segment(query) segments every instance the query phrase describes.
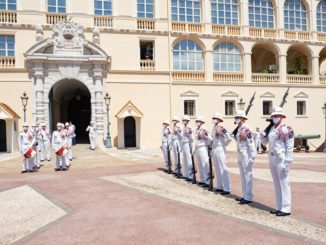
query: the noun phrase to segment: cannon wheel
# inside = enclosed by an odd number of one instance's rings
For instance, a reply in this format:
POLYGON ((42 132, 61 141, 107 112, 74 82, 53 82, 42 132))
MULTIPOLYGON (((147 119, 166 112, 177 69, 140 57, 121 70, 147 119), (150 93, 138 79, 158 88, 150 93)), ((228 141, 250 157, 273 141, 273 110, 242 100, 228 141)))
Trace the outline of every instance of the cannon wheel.
POLYGON ((305 151, 309 151, 310 148, 309 145, 306 145, 305 149, 307 150, 305 151))

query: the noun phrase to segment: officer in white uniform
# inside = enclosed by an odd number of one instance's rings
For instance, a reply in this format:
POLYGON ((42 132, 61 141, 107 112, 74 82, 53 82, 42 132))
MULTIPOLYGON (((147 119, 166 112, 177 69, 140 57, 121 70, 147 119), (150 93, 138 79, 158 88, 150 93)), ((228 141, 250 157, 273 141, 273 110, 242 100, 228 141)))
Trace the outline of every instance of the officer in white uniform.
MULTIPOLYGON (((41 126, 39 122, 37 120, 36 125, 36 131, 39 136, 40 136, 41 128, 41 126)), ((37 142, 38 142, 37 147, 38 152, 41 152, 41 144, 39 143, 39 139, 37 142)), ((39 158, 39 153, 38 156, 39 158)))
POLYGON ((91 150, 95 150, 95 146, 96 142, 97 131, 96 127, 94 123, 94 121, 91 121, 89 126, 87 127, 86 131, 89 132, 90 148, 91 150))
POLYGON ((163 154, 165 161, 166 168, 165 171, 168 171, 169 167, 168 155, 168 151, 170 151, 172 147, 171 144, 171 131, 169 127, 169 122, 168 120, 164 120, 163 122, 162 137, 162 143, 161 147, 160 147, 163 153, 163 154))
POLYGON ((254 135, 255 143, 256 151, 258 147, 258 151, 260 155, 262 153, 261 146, 261 138, 260 134, 259 127, 256 127, 256 132, 255 130, 254 135))
POLYGON ((62 163, 62 170, 66 171, 66 157, 67 151, 64 146, 66 145, 66 138, 65 133, 62 127, 62 125, 61 123, 57 123, 57 130, 53 132, 52 139, 52 147, 56 154, 56 167, 55 171, 59 171, 60 170, 60 166, 62 163))
POLYGON ((273 178, 275 190, 276 198, 276 210, 271 211, 272 214, 276 214, 278 216, 285 216, 291 214, 291 193, 288 175, 289 175, 289 170, 293 159, 294 137, 294 132, 292 127, 285 125, 281 120, 286 117, 281 107, 275 107, 271 115, 274 125, 270 130, 268 137, 262 130, 261 135, 262 142, 265 146, 269 142, 269 163, 271 174, 273 178))
POLYGON ((254 161, 256 153, 255 147, 254 136, 252 131, 245 122, 248 119, 244 111, 239 110, 235 117, 235 124, 238 124, 239 128, 235 138, 237 142, 238 158, 238 164, 240 172, 242 185, 242 191, 243 195, 242 198, 238 198, 237 200, 240 201, 240 204, 247 204, 252 202, 253 194, 252 196, 253 181, 252 168, 254 164, 254 161))
POLYGON ((18 139, 19 150, 21 154, 22 154, 24 158, 22 162, 23 170, 22 168, 22 173, 26 173, 26 167, 28 161, 28 163, 30 172, 33 172, 34 165, 33 161, 35 154, 36 154, 34 148, 33 150, 34 140, 33 132, 32 131, 28 129, 28 124, 24 122, 23 127, 23 131, 20 132, 18 139))
POLYGON ((40 137, 41 157, 41 161, 44 161, 44 155, 46 150, 46 153, 47 161, 50 161, 50 140, 51 136, 49 130, 46 129, 46 127, 45 123, 42 123, 41 126, 40 137))
POLYGON ((184 170, 185 176, 188 180, 193 179, 192 172, 192 155, 191 157, 192 149, 192 144, 194 140, 193 135, 193 130, 189 124, 190 120, 189 116, 188 115, 184 115, 182 121, 184 128, 182 134, 182 142, 184 170))
POLYGON ((182 130, 179 124, 180 121, 178 117, 176 116, 175 115, 172 119, 173 128, 172 131, 172 144, 174 156, 175 170, 176 174, 178 170, 178 152, 179 150, 180 164, 180 173, 182 173, 182 154, 181 156, 182 148, 182 142, 181 144, 182 138, 182 130))
POLYGON ((72 121, 69 122, 70 127, 74 132, 72 140, 72 145, 76 145, 76 133, 75 135, 76 129, 76 127, 73 123, 72 125, 72 121))
POLYGON ((200 176, 200 180, 199 185, 209 186, 209 184, 210 180, 208 179, 209 173, 209 166, 208 149, 208 145, 212 142, 212 138, 205 126, 204 127, 205 122, 204 118, 202 116, 198 116, 195 123, 197 127, 196 132, 196 139, 195 150, 200 176))
POLYGON ((40 133, 39 126, 36 125, 38 124, 32 124, 32 130, 34 139, 34 143, 33 147, 36 151, 36 154, 35 159, 36 165, 39 170, 40 166, 40 157, 39 153, 40 145, 39 147, 40 141, 40 136, 41 138, 40 133))
POLYGON ((72 140, 74 136, 74 132, 73 127, 72 128, 68 122, 66 122, 65 127, 67 138, 67 147, 68 153, 67 155, 68 161, 72 161, 73 154, 72 153, 72 140))
POLYGON ((226 195, 230 194, 230 187, 229 174, 228 169, 226 163, 226 148, 232 140, 232 138, 222 124, 223 118, 220 113, 215 113, 212 117, 212 121, 213 125, 212 134, 213 141, 212 148, 212 155, 214 159, 216 176, 217 178, 217 186, 216 191, 221 193, 222 195, 226 195))

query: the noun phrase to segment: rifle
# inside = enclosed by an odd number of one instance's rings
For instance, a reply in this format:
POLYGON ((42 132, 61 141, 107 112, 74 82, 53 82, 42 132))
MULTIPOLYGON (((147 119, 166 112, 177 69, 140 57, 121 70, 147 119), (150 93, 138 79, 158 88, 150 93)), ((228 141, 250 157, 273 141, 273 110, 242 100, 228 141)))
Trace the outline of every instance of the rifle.
MULTIPOLYGON (((271 118, 265 120, 269 122, 270 122, 270 123, 264 131, 265 132, 265 136, 263 137, 267 137, 271 129, 274 125, 274 124, 271 118)), ((288 87, 288 88, 284 95, 280 104, 281 109, 287 101, 286 102, 287 95, 288 97, 290 87, 288 87)))
MULTIPOLYGON (((247 116, 250 110, 253 105, 253 100, 254 102, 256 92, 254 92, 253 96, 252 96, 247 108, 245 112, 245 113, 247 116)), ((232 133, 235 137, 238 131, 239 127, 238 125, 232 133)))
POLYGON ((208 189, 209 191, 213 191, 213 181, 214 177, 212 167, 212 159, 211 154, 212 148, 211 144, 208 148, 209 163, 209 167, 210 171, 209 172, 209 176, 208 178, 210 181, 208 189))
POLYGON ((177 145, 177 152, 178 156, 177 161, 177 167, 176 172, 177 170, 177 178, 180 178, 181 176, 181 169, 180 158, 179 145, 177 145))
POLYGON ((172 163, 171 162, 171 158, 169 146, 169 142, 167 142, 167 149, 168 163, 168 173, 171 174, 172 170, 171 169, 172 163))
POLYGON ((192 183, 195 184, 197 183, 196 179, 196 175, 197 171, 195 168, 194 155, 193 157, 192 147, 189 142, 190 151, 192 162, 192 172, 193 178, 192 183))

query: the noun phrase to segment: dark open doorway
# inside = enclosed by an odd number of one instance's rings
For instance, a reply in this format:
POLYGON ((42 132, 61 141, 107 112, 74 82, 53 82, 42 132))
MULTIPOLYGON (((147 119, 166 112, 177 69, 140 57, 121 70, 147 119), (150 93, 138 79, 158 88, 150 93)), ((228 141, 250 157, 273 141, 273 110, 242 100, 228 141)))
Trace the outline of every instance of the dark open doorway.
POLYGON ((124 119, 124 139, 125 147, 127 148, 132 147, 136 147, 136 125, 135 120, 133 117, 129 116, 124 119))
POLYGON ((0 120, 0 152, 6 152, 7 150, 6 131, 6 124, 5 120, 1 119, 0 120))
POLYGON ((88 142, 88 135, 86 129, 90 122, 91 118, 91 106, 90 99, 91 95, 87 87, 81 82, 77 80, 70 79, 66 79, 61 81, 54 85, 49 95, 50 104, 49 102, 50 125, 55 130, 57 122, 61 122, 63 123, 71 121, 76 127, 76 139, 77 143, 84 143, 88 142))

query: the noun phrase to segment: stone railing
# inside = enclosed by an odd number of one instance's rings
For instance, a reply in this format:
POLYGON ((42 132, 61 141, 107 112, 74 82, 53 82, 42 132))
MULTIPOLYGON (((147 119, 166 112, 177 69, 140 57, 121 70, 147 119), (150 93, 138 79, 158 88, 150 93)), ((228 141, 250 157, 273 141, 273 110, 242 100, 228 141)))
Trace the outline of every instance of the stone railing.
POLYGON ((312 83, 312 76, 310 75, 287 75, 287 83, 294 83, 307 84, 312 83))
POLYGON ((0 68, 11 68, 15 67, 15 57, 0 57, 0 68))
POLYGON ((326 76, 320 76, 319 78, 320 84, 326 84, 326 76))
POLYGON ((204 72, 188 71, 175 71, 172 73, 172 77, 173 81, 184 82, 204 82, 205 78, 205 76, 204 72))
POLYGON ((217 73, 217 72, 213 74, 213 80, 216 82, 234 82, 238 83, 239 82, 243 82, 244 78, 244 77, 242 73, 217 73))
POLYGON ((252 82, 261 83, 279 83, 280 81, 279 74, 275 74, 261 73, 252 73, 252 82))
POLYGON ((94 16, 94 26, 102 27, 106 27, 111 28, 113 27, 113 18, 109 16, 94 16))
POLYGON ((153 19, 137 19, 137 29, 155 30, 153 29, 155 29, 155 20, 153 19))
POLYGON ((65 14, 49 13, 47 13, 46 16, 46 23, 49 24, 53 24, 51 25, 59 23, 61 21, 66 21, 67 17, 67 15, 65 14))
POLYGON ((241 35, 241 27, 239 26, 220 25, 212 25, 212 32, 213 34, 224 35, 241 35))
POLYGON ((17 23, 17 13, 12 11, 0 11, 0 23, 17 23))
POLYGON ((255 37, 259 37, 274 38, 278 37, 278 34, 276 29, 271 29, 255 28, 250 28, 249 31, 249 35, 255 37))
POLYGON ((203 24, 199 23, 195 23, 179 22, 172 22, 171 27, 172 25, 172 31, 183 32, 189 32, 198 33, 202 33, 204 30, 203 24))
POLYGON ((155 69, 155 62, 152 60, 140 60, 140 69, 143 71, 154 71, 155 69))
POLYGON ((310 32, 299 31, 295 31, 285 30, 284 32, 284 36, 286 39, 303 40, 311 40, 312 38, 312 36, 310 32))
POLYGON ((317 33, 317 39, 320 41, 326 41, 326 33, 317 33))

